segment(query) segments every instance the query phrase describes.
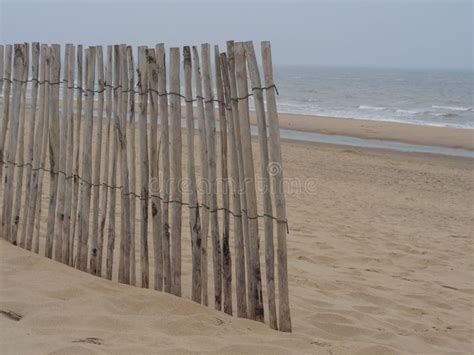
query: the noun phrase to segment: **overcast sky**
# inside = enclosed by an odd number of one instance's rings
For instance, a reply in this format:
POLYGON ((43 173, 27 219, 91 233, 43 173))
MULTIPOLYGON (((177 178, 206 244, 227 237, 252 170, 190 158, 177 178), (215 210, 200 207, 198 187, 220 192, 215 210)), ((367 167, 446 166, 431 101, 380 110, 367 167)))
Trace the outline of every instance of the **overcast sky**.
POLYGON ((355 0, 317 1, 264 1, 229 0, 223 1, 123 1, 102 0, 92 1, 64 0, 60 1, 24 0, 0 0, 1 24, 1 43, 36 41, 51 43, 81 43, 87 45, 120 43, 153 45, 158 42, 164 42, 169 46, 207 42, 224 45, 226 40, 271 40, 276 64, 418 68, 472 69, 473 55, 473 2, 469 0, 461 1, 397 0, 359 1, 355 0))

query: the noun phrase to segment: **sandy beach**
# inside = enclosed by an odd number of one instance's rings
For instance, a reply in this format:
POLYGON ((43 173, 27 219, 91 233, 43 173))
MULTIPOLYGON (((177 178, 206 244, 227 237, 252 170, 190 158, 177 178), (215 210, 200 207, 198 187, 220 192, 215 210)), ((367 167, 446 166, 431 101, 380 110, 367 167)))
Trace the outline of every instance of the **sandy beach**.
MULTIPOLYGON (((288 179, 287 206, 289 224, 288 247, 289 276, 293 334, 271 331, 268 326, 226 315, 190 302, 190 242, 188 228, 183 228, 183 300, 166 294, 110 282, 78 271, 2 242, 0 249, 1 275, 0 310, 19 313, 23 317, 16 322, 3 313, 0 317, 2 354, 19 354, 154 353, 256 353, 261 354, 308 353, 327 354, 468 353, 472 350, 474 333, 472 319, 474 292, 472 283, 473 265, 473 179, 474 167, 472 159, 298 142, 283 141, 284 176, 288 179)), ((439 132, 447 146, 460 146, 469 149, 469 130, 456 139, 456 131, 408 125, 410 129, 392 130, 392 124, 353 121, 349 124, 337 123, 327 128, 329 134, 374 135, 378 138, 411 132, 405 139, 429 145, 439 132)), ((288 115, 281 115, 282 128, 324 130, 325 119, 300 123, 288 115)), ((49 200, 44 193, 44 212, 49 200)))

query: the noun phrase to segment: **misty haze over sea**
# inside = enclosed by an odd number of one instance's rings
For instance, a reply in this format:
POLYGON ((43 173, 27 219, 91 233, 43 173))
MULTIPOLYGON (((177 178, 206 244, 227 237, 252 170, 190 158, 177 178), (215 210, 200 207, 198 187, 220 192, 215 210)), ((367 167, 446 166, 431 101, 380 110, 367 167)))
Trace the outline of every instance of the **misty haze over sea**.
POLYGON ((280 94, 277 99, 279 112, 300 114, 400 122, 416 124, 465 128, 474 128, 474 118, 473 91, 474 71, 448 70, 378 69, 360 68, 312 67, 298 66, 279 66, 274 68, 275 80, 280 94))

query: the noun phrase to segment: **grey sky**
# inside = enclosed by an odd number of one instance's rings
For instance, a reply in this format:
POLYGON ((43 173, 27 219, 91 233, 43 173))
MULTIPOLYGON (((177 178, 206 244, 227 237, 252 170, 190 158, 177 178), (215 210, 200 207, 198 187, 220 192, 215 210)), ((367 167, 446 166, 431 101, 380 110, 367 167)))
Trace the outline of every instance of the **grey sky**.
POLYGON ((473 1, 384 0, 374 1, 244 1, 145 1, 82 1, 74 0, 53 1, 1 0, 1 43, 27 41, 94 44, 128 43, 153 45, 158 42, 164 42, 169 46, 209 42, 224 45, 226 39, 245 40, 272 40, 275 64, 286 64, 385 67, 472 69, 473 53, 473 1))

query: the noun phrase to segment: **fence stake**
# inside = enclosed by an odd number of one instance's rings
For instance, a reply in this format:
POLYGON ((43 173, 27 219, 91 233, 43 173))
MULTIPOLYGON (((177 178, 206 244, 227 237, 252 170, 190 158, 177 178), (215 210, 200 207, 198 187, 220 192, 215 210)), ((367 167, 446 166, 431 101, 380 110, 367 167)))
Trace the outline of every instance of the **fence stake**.
POLYGON ((193 59, 197 107, 197 116, 199 131, 200 150, 201 188, 202 192, 201 201, 205 207, 201 209, 200 213, 201 231, 201 280, 202 304, 208 307, 208 266, 207 255, 209 219, 209 190, 208 186, 209 178, 208 155, 206 122, 205 121, 204 104, 202 88, 202 81, 200 67, 200 60, 197 46, 193 46, 193 59))
POLYGON ((148 159, 147 124, 147 88, 148 90, 147 76, 146 53, 147 47, 141 45, 138 49, 139 75, 138 80, 138 88, 140 99, 139 103, 140 111, 140 123, 139 127, 140 135, 140 152, 141 180, 141 209, 142 213, 141 226, 141 287, 145 288, 149 288, 149 267, 148 244, 148 210, 149 188, 149 163, 148 159))
MULTIPOLYGON (((250 41, 244 43, 245 52, 247 61, 254 100, 257 119, 261 169, 261 182, 263 202, 264 218, 265 248, 265 258, 269 319, 271 329, 278 329, 275 298, 274 261, 273 221, 270 217, 273 213, 270 185, 269 164, 269 158, 267 138, 267 127, 265 115, 265 111, 261 81, 257 61, 254 50, 253 43, 250 41)), ((274 167, 279 169, 279 166, 274 167)))
MULTIPOLYGON (((134 92, 135 84, 134 77, 135 73, 134 66, 133 50, 132 46, 127 46, 128 74, 130 91, 128 95, 129 105, 128 103, 129 113, 129 141, 127 145, 129 157, 129 173, 130 191, 134 193, 137 191, 136 184, 136 131, 135 108, 135 96, 134 92)), ((130 198, 130 223, 131 237, 130 250, 130 265, 131 269, 130 274, 130 285, 136 285, 136 247, 135 243, 136 231, 136 198, 130 198)))
POLYGON ((75 49, 74 44, 66 48, 69 50, 69 56, 67 86, 67 117, 68 125, 67 140, 68 144, 66 148, 67 152, 66 167, 66 177, 64 215, 63 234, 62 257, 62 261, 64 264, 68 264, 70 259, 70 253, 71 249, 70 242, 71 213, 72 205, 72 197, 74 181, 72 177, 74 160, 74 107, 75 63, 75 49))
POLYGON ((23 74, 25 67, 25 55, 24 44, 14 44, 14 51, 13 76, 13 92, 11 114, 11 119, 9 133, 10 137, 9 138, 7 156, 6 175, 4 189, 2 229, 2 237, 7 240, 11 241, 11 226, 13 195, 14 193, 13 188, 14 184, 15 166, 9 162, 15 162, 17 150, 17 143, 20 120, 21 94, 21 81, 23 78, 23 74))
POLYGON ((26 183, 25 194, 25 201, 23 210, 24 216, 22 223, 21 246, 26 249, 26 236, 27 224, 31 194, 31 179, 33 162, 34 148, 34 140, 35 128, 37 113, 38 91, 39 86, 38 82, 39 76, 39 68, 40 44, 36 42, 32 44, 32 78, 31 101, 31 106, 28 137, 25 145, 27 148, 27 156, 25 160, 28 164, 26 167, 26 172, 25 179, 26 183))
POLYGON ((3 93, 4 75, 4 45, 0 45, 0 95, 4 94, 3 93))
POLYGON ((246 96, 248 92, 247 77, 244 48, 242 42, 237 42, 235 45, 235 59, 236 65, 237 91, 239 99, 239 109, 241 136, 242 142, 244 170, 246 181, 247 211, 247 217, 249 221, 249 235, 251 266, 251 296, 255 301, 255 309, 249 308, 249 318, 264 322, 264 314, 259 253, 259 242, 257 212, 257 205, 254 166, 252 150, 249 116, 248 100, 246 96))
MULTIPOLYGON (((3 98, 3 111, 1 131, 0 140, 0 161, 4 162, 4 152, 6 141, 6 137, 10 114, 10 101, 13 99, 10 99, 11 91, 12 57, 12 45, 6 45, 5 54, 5 60, 4 77, 5 87, 3 98)), ((0 166, 0 180, 3 175, 3 169, 4 165, 3 162, 0 166)))
POLYGON ((121 78, 122 87, 120 115, 117 128, 118 141, 120 145, 122 192, 122 223, 124 231, 121 237, 119 272, 119 281, 126 284, 130 283, 130 224, 130 197, 127 148, 127 111, 128 97, 127 93, 128 89, 128 74, 126 49, 126 45, 122 44, 120 48, 121 78))
MULTIPOLYGON (((286 234, 286 224, 281 222, 286 219, 286 211, 285 198, 283 188, 283 180, 282 161, 278 117, 274 90, 266 90, 267 109, 270 137, 270 157, 271 163, 279 164, 280 167, 272 177, 274 198, 275 198, 276 215, 279 220, 277 224, 277 231, 278 245, 277 249, 278 267, 278 273, 279 279, 278 283, 279 293, 279 320, 280 330, 286 332, 291 332, 291 321, 289 303, 288 276, 286 234)), ((263 65, 265 81, 265 85, 268 89, 274 85, 270 42, 265 41, 261 43, 263 65)))
POLYGON ((232 315, 232 261, 229 240, 230 219, 229 212, 229 187, 228 183, 227 152, 227 131, 226 112, 224 100, 224 94, 219 47, 215 45, 215 64, 216 68, 215 77, 217 97, 218 99, 220 134, 221 156, 221 176, 222 184, 223 218, 222 226, 223 226, 222 252, 223 270, 223 279, 224 311, 226 313, 232 315))
POLYGON ((170 157, 169 148, 170 144, 169 137, 168 99, 166 92, 166 70, 165 49, 164 44, 161 43, 156 45, 156 54, 158 70, 159 107, 159 111, 161 128, 161 148, 163 171, 163 185, 162 189, 163 193, 162 208, 162 223, 163 227, 162 236, 163 258, 163 275, 164 291, 170 293, 171 291, 171 267, 170 244, 169 215, 170 180, 170 157))
POLYGON ((78 89, 76 93, 76 104, 75 125, 76 123, 74 142, 75 151, 74 166, 74 190, 71 217, 72 225, 70 239, 71 239, 70 248, 70 256, 69 265, 73 266, 74 262, 74 244, 76 233, 76 226, 78 218, 78 205, 80 198, 80 192, 79 188, 80 184, 79 180, 80 166, 81 140, 82 114, 82 107, 83 85, 84 82, 83 77, 83 46, 78 44, 77 53, 77 78, 76 80, 78 89))
POLYGON ((42 154, 43 150, 43 142, 45 139, 48 121, 45 115, 46 106, 48 106, 46 99, 46 84, 45 80, 47 71, 49 73, 49 67, 46 67, 46 59, 48 52, 48 45, 42 44, 40 48, 40 73, 39 78, 44 84, 40 85, 39 90, 39 110, 38 123, 34 135, 34 143, 32 168, 31 179, 31 197, 28 204, 28 215, 25 226, 26 234, 26 239, 25 246, 27 250, 32 250, 32 246, 34 230, 34 223, 37 209, 39 193, 39 176, 43 174, 39 169, 42 160, 44 159, 42 154))
MULTIPOLYGON (((182 207, 180 202, 182 198, 181 188, 182 172, 181 164, 182 160, 181 152, 182 148, 181 143, 181 101, 179 96, 172 94, 169 99, 170 107, 170 131, 171 153, 170 157, 171 163, 171 200, 175 202, 171 202, 171 272, 172 280, 171 285, 173 294, 181 297, 181 219, 182 207)), ((170 48, 170 92, 180 94, 180 52, 179 48, 170 48)))
POLYGON ((147 53, 148 79, 149 83, 150 113, 151 119, 150 128, 150 166, 151 180, 150 189, 151 203, 152 225, 154 252, 154 289, 161 291, 163 284, 163 259, 162 236, 162 226, 161 221, 162 215, 161 206, 161 202, 158 197, 159 191, 159 152, 160 146, 157 133, 158 127, 158 70, 155 53, 155 49, 150 48, 147 53))
MULTIPOLYGON (((231 186, 233 198, 234 222, 234 237, 235 259, 236 288, 237 304, 237 315, 241 318, 247 318, 246 284, 245 269, 245 263, 244 244, 240 195, 239 167, 238 162, 236 144, 237 146, 233 115, 238 113, 233 111, 232 106, 229 76, 226 53, 221 53, 221 67, 224 89, 229 137, 228 136, 229 148, 229 153, 231 165, 230 173, 231 175, 231 186)), ((235 120, 238 119, 236 115, 235 120)))
POLYGON ((21 86, 21 95, 20 102, 21 106, 20 111, 20 120, 18 136, 18 149, 16 161, 18 163, 17 170, 16 179, 15 196, 13 208, 13 214, 11 234, 11 241, 15 246, 18 242, 17 240, 20 218, 23 183, 23 176, 25 157, 24 147, 25 145, 25 125, 27 124, 26 119, 26 95, 28 79, 29 65, 29 47, 28 43, 25 43, 23 48, 25 57, 22 81, 21 86))
POLYGON ((214 111, 213 95, 212 90, 211 75, 210 45, 206 43, 201 46, 202 53, 203 75, 203 81, 205 104, 205 109, 207 136, 209 171, 210 211, 211 227, 211 235, 213 250, 214 289, 215 309, 221 310, 222 306, 222 256, 220 244, 217 205, 217 180, 215 140, 216 131, 214 111))
POLYGON ((93 189, 92 202, 93 206, 92 219, 92 232, 91 245, 90 268, 90 273, 96 276, 98 267, 98 258, 99 249, 98 245, 99 231, 99 216, 100 192, 101 188, 100 183, 102 152, 102 139, 104 122, 103 118, 104 110, 104 92, 105 88, 104 83, 104 72, 103 51, 102 46, 96 46, 98 83, 97 89, 98 93, 98 103, 96 132, 96 140, 95 144, 96 148, 95 153, 95 157, 93 173, 93 189))
MULTIPOLYGON (((60 117, 60 130, 59 142, 60 146, 58 166, 58 170, 62 172, 66 172, 67 158, 67 147, 69 142, 67 141, 68 127, 68 123, 67 115, 68 111, 67 88, 70 84, 68 78, 69 66, 69 49, 72 44, 66 44, 65 51, 63 77, 64 82, 62 85, 62 96, 63 94, 61 109, 62 109, 60 117)), ((57 225, 55 229, 56 236, 55 237, 56 242, 54 256, 56 261, 62 261, 63 240, 64 220, 66 175, 61 173, 58 176, 58 191, 56 217, 57 221, 57 225)))
MULTIPOLYGON (((110 44, 107 48, 106 82, 106 118, 105 125, 106 129, 104 142, 105 146, 104 157, 104 165, 102 181, 106 184, 111 184, 111 174, 109 174, 112 169, 114 158, 111 159, 110 154, 110 146, 115 137, 114 133, 114 129, 112 121, 112 100, 113 68, 113 48, 110 44)), ((109 189, 105 184, 102 187, 101 213, 98 243, 98 248, 97 275, 102 276, 103 250, 105 235, 105 229, 107 214, 107 206, 109 189)), ((115 209, 110 206, 110 209, 115 209)))
MULTIPOLYGON (((121 83, 120 80, 120 67, 117 55, 119 51, 119 45, 113 45, 114 61, 113 104, 112 122, 111 127, 110 136, 112 156, 111 158, 110 177, 110 186, 116 186, 117 176, 118 144, 118 136, 115 128, 117 124, 119 103, 119 92, 121 83)), ((116 189, 112 188, 110 191, 109 220, 106 265, 106 275, 107 279, 112 280, 113 264, 115 243, 116 225, 116 189)), ((111 57, 109 57, 109 64, 111 64, 111 57)))
POLYGON ((45 255, 49 258, 53 258, 53 249, 56 211, 58 187, 58 167, 60 155, 59 154, 61 149, 59 139, 60 134, 59 113, 59 85, 54 84, 60 82, 60 71, 61 67, 60 50, 60 45, 54 43, 51 47, 51 52, 52 56, 51 61, 51 81, 50 88, 51 94, 49 103, 50 107, 49 144, 50 178, 50 192, 48 214, 45 255))
POLYGON ((197 185, 195 171, 194 144, 194 134, 195 136, 192 96, 192 75, 191 52, 189 45, 183 48, 183 61, 185 85, 186 111, 187 133, 187 170, 189 182, 189 192, 188 196, 189 202, 189 222, 191 239, 192 261, 192 300, 201 304, 201 230, 199 214, 199 208, 197 196, 197 185))
POLYGON ((83 271, 87 271, 88 251, 89 227, 91 196, 92 166, 92 156, 91 158, 92 148, 93 120, 94 92, 94 87, 96 64, 96 47, 89 47, 87 55, 86 98, 86 111, 84 117, 83 144, 82 170, 83 178, 81 189, 81 194, 80 223, 80 227, 78 237, 78 247, 80 244, 80 253, 78 253, 78 259, 79 269, 83 271))
POLYGON ((227 41, 228 67, 230 86, 230 94, 232 109, 232 116, 235 138, 235 147, 237 154, 237 159, 236 164, 238 165, 239 185, 241 209, 245 257, 245 261, 247 285, 246 289, 247 293, 248 317, 250 313, 254 313, 253 309, 255 309, 255 300, 251 292, 251 283, 253 282, 251 256, 249 236, 249 221, 246 214, 242 211, 247 211, 247 199, 245 191, 246 187, 246 182, 244 170, 242 141, 240 132, 239 109, 237 98, 237 89, 235 69, 234 42, 232 41, 227 41))
MULTIPOLYGON (((40 167, 38 181, 38 189, 36 205, 36 218, 32 220, 35 223, 34 228, 34 244, 33 246, 35 253, 39 254, 39 242, 41 221, 42 203, 43 180, 46 174, 43 169, 46 169, 46 163, 48 143, 49 134, 50 118, 49 112, 50 108, 50 99, 51 95, 50 84, 52 59, 52 48, 47 46, 45 51, 46 57, 45 84, 44 113, 43 111, 44 119, 44 127, 42 139, 42 147, 40 155, 40 167)), ((31 225, 32 229, 33 225, 31 225)))

